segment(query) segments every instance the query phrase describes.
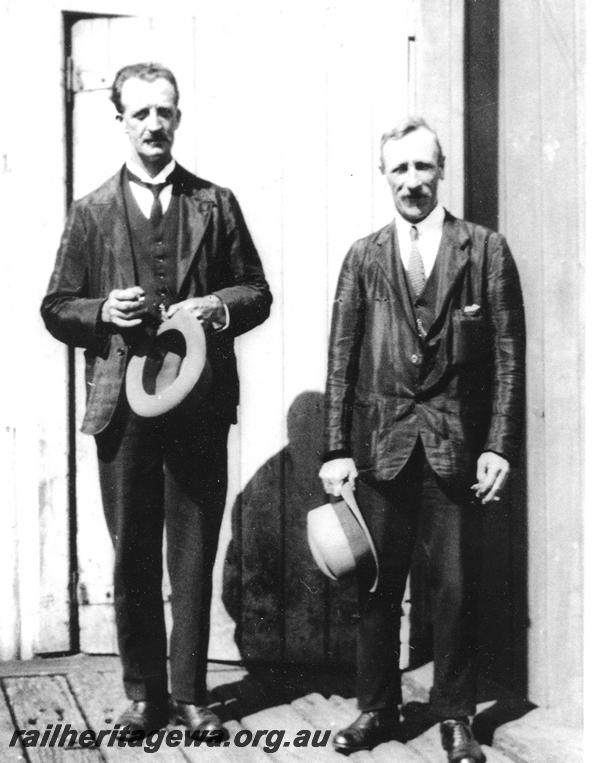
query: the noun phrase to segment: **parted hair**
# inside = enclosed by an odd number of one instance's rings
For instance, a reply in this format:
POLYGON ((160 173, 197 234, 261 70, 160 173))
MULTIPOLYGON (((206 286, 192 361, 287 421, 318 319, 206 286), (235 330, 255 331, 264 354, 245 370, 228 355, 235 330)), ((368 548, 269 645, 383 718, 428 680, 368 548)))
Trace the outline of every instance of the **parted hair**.
POLYGON ((119 114, 123 114, 123 106, 121 96, 124 83, 131 78, 138 78, 150 82, 160 78, 165 78, 173 86, 175 93, 175 102, 178 103, 179 97, 179 91, 176 79, 172 71, 158 62, 142 62, 122 67, 116 74, 111 89, 111 100, 119 114))

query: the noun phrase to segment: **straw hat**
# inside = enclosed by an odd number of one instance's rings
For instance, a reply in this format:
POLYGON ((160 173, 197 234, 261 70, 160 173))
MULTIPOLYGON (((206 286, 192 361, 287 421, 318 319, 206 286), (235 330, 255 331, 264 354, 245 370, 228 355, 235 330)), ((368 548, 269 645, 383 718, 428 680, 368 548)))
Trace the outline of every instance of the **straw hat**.
POLYGON ((180 309, 170 318, 164 320, 152 340, 130 358, 126 374, 126 393, 130 408, 141 417, 154 417, 167 413, 185 401, 204 395, 210 383, 210 367, 207 360, 206 340, 203 323, 188 311, 180 309))
POLYGON ((346 482, 342 489, 342 499, 335 502, 325 504, 308 512, 307 519, 307 531, 309 547, 316 563, 323 573, 334 580, 339 579, 355 572, 360 571, 373 576, 373 581, 370 591, 375 592, 379 581, 379 565, 377 553, 371 536, 356 502, 350 484, 346 482))

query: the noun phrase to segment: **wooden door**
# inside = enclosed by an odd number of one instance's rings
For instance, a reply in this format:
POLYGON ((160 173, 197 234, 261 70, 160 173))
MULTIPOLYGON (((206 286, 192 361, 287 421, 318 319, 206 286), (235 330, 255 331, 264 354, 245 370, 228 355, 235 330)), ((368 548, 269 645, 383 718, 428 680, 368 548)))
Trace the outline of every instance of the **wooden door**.
MULTIPOLYGON (((324 501, 316 477, 319 461, 320 425, 330 309, 340 264, 351 242, 389 221, 392 213, 390 198, 377 169, 379 135, 409 110, 429 111, 447 148, 451 148, 446 196, 454 213, 462 213, 461 95, 461 23, 462 1, 396 0, 279 3, 264 0, 201 5, 194 17, 84 19, 72 29, 74 195, 78 197, 95 187, 120 165, 126 149, 108 99, 108 88, 118 66, 140 60, 159 60, 173 69, 180 83, 182 118, 174 153, 183 166, 214 182, 234 188, 261 256, 275 298, 270 321, 236 342, 242 389, 239 422, 230 437, 229 495, 215 573, 210 657, 214 659, 273 659, 315 662, 344 660, 351 654, 354 622, 353 592, 347 587, 329 586, 311 563, 304 538, 306 510, 324 501)), ((81 648, 88 652, 115 651, 112 608, 111 551, 100 505, 93 439, 77 436, 77 499, 81 648)), ((82 418, 83 387, 77 387, 77 424, 82 418)))

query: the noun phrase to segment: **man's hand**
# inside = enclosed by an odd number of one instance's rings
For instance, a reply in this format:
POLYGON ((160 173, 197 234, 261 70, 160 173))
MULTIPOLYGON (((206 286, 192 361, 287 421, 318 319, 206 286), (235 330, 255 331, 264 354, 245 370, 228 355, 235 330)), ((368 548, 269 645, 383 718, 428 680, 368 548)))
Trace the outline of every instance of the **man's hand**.
POLYGON ((493 452, 485 451, 479 458, 477 464, 477 482, 470 488, 476 492, 476 497, 481 499, 482 504, 486 504, 492 501, 500 501, 500 493, 508 476, 510 468, 508 461, 501 456, 493 452))
POLYGON ((190 298, 170 306, 167 312, 167 317, 170 318, 179 310, 186 310, 193 314, 196 318, 216 328, 224 325, 226 321, 226 313, 223 303, 219 297, 211 294, 206 296, 190 298))
POLYGON ((113 324, 121 328, 129 328, 139 325, 142 321, 141 317, 144 312, 145 306, 145 297, 143 289, 139 286, 134 286, 124 289, 118 289, 111 291, 106 300, 103 304, 101 312, 101 319, 104 323, 113 324))
POLYGON ((322 481, 325 492, 331 495, 337 496, 341 495, 342 484, 347 480, 354 490, 354 484, 358 474, 353 458, 336 458, 323 464, 319 473, 319 476, 322 481))

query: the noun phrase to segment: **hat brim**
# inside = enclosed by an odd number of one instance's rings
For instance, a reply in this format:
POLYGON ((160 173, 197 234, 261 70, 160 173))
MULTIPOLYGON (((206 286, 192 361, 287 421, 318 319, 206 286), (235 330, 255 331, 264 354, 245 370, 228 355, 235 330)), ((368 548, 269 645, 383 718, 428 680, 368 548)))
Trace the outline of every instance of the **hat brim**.
POLYGON ((131 357, 126 372, 125 386, 127 399, 132 410, 138 415, 144 417, 156 417, 175 409, 191 396, 200 397, 204 395, 210 383, 210 369, 207 359, 206 337, 203 324, 188 311, 180 309, 173 316, 163 321, 149 346, 131 357))
POLYGON ((307 517, 307 539, 314 560, 321 571, 331 579, 338 580, 357 572, 371 576, 373 580, 371 591, 375 591, 378 585, 379 575, 379 565, 377 553, 372 538, 354 499, 346 492, 343 499, 332 504, 328 503, 308 512, 307 517))

